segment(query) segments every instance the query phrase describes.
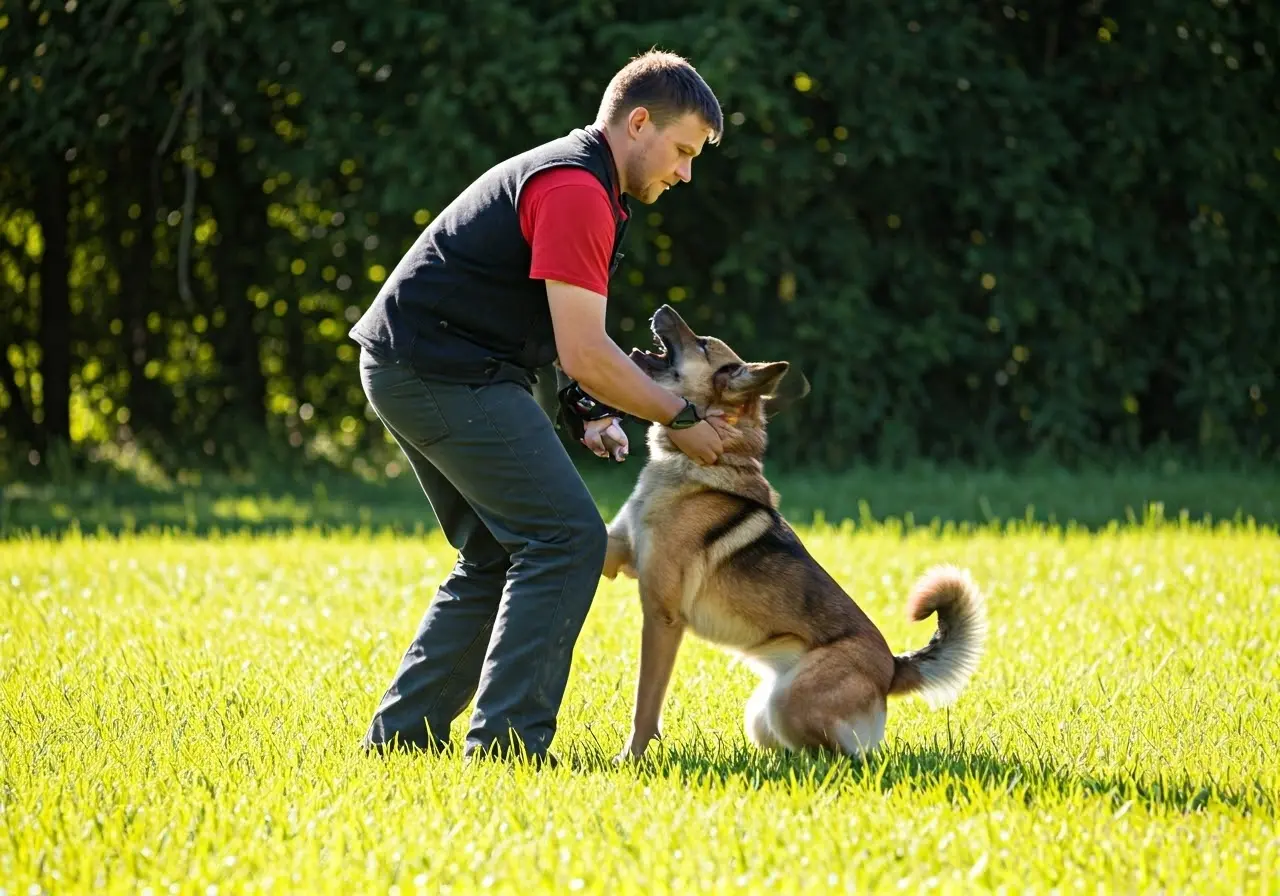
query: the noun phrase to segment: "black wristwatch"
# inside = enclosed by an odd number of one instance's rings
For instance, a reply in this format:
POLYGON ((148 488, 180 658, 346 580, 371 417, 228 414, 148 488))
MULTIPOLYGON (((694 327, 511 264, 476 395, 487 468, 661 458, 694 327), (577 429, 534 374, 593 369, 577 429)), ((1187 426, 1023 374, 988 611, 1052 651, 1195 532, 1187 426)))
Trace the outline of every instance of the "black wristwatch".
POLYGON ((672 420, 665 425, 672 429, 682 429, 691 427, 702 421, 698 415, 695 405, 686 398, 684 408, 672 418, 672 420))

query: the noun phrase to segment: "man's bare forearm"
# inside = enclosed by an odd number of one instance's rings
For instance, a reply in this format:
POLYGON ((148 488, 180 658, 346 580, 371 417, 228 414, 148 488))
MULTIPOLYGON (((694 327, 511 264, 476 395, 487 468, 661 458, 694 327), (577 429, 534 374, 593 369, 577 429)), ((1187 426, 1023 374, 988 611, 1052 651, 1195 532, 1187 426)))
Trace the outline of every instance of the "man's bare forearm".
POLYGON ((683 409, 684 401, 650 380, 609 338, 603 337, 600 342, 574 359, 571 366, 565 366, 565 373, 574 379, 588 394, 612 407, 639 418, 665 424, 683 409))

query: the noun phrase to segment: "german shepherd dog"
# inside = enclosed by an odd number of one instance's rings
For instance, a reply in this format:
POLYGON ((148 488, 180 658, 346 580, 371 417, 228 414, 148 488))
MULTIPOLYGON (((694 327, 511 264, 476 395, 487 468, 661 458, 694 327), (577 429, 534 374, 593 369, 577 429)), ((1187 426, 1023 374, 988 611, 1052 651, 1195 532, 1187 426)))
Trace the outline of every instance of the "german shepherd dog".
POLYGON ((787 371, 789 362, 746 363, 722 340, 696 334, 670 306, 663 305, 650 320, 659 351, 632 350, 630 357, 653 381, 694 403, 702 414, 717 408, 734 430, 723 438, 725 451, 717 463, 700 467, 674 446, 660 424, 648 429, 649 457, 628 500, 610 523, 604 576, 613 580, 619 572, 637 580, 643 618, 640 665, 631 733, 618 761, 640 757, 660 733, 660 718, 678 649, 686 631, 737 655, 757 672, 761 680, 745 707, 745 729, 748 740, 761 749, 824 749, 857 756, 876 750, 885 736, 887 696, 917 693, 935 708, 953 701, 966 686, 984 649, 986 631, 985 599, 968 574, 950 565, 931 568, 916 582, 906 601, 908 617, 915 622, 937 613, 937 631, 922 650, 895 655, 874 623, 810 554, 778 510, 778 496, 765 477, 766 407, 787 371))

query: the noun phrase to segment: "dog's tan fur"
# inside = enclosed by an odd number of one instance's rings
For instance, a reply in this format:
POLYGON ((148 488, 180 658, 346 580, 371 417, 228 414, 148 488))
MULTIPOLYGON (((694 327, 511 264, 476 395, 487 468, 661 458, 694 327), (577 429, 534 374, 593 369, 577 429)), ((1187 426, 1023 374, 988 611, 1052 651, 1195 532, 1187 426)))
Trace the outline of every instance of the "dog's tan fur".
POLYGON ((653 333, 666 347, 663 355, 634 350, 631 358, 658 384, 693 401, 702 413, 718 408, 735 428, 718 463, 700 467, 672 445, 664 427, 655 425, 648 431, 649 458, 631 495, 609 526, 609 548, 603 575, 611 579, 621 572, 638 580, 643 619, 640 666, 631 735, 621 757, 639 757, 659 734, 661 713, 680 643, 686 631, 741 656, 762 678, 747 704, 745 725, 748 738, 759 747, 795 750, 812 747, 859 755, 875 749, 884 737, 887 697, 918 692, 935 707, 951 701, 966 685, 983 650, 986 628, 984 597, 966 574, 951 566, 929 569, 908 596, 907 609, 913 621, 938 613, 938 630, 923 650, 895 656, 876 626, 806 549, 777 510, 778 497, 763 473, 766 444, 765 405, 788 369, 788 362, 746 363, 723 340, 696 335, 673 309, 665 305, 652 318, 653 333))

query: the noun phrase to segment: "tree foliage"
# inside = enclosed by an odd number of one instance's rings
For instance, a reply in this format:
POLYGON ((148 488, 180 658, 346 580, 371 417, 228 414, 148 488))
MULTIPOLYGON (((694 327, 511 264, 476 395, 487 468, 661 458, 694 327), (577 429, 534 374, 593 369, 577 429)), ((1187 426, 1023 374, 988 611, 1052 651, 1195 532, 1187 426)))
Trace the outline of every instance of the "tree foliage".
POLYGON ((1280 431, 1275 405, 1280 336, 1274 275, 1280 265, 1280 96, 1274 7, 1251 0, 1151 4, 1117 13, 1101 1, 1037 4, 916 0, 791 6, 754 0, 624 7, 603 0, 431 5, 364 0, 335 5, 210 0, 29 1, 0 10, 0 290, 0 422, 6 443, 45 453, 61 442, 98 452, 142 452, 169 466, 197 457, 235 464, 273 444, 367 464, 387 445, 366 411, 346 331, 419 230, 473 177, 502 158, 591 120, 609 76, 633 54, 655 44, 687 54, 720 95, 728 134, 694 164, 694 182, 639 212, 610 301, 611 332, 623 346, 647 342, 646 316, 667 300, 754 358, 789 358, 812 382, 811 396, 775 420, 774 456, 787 462, 835 466, 922 456, 989 463, 1040 453, 1065 462, 1166 449, 1203 458, 1276 458, 1280 431))

